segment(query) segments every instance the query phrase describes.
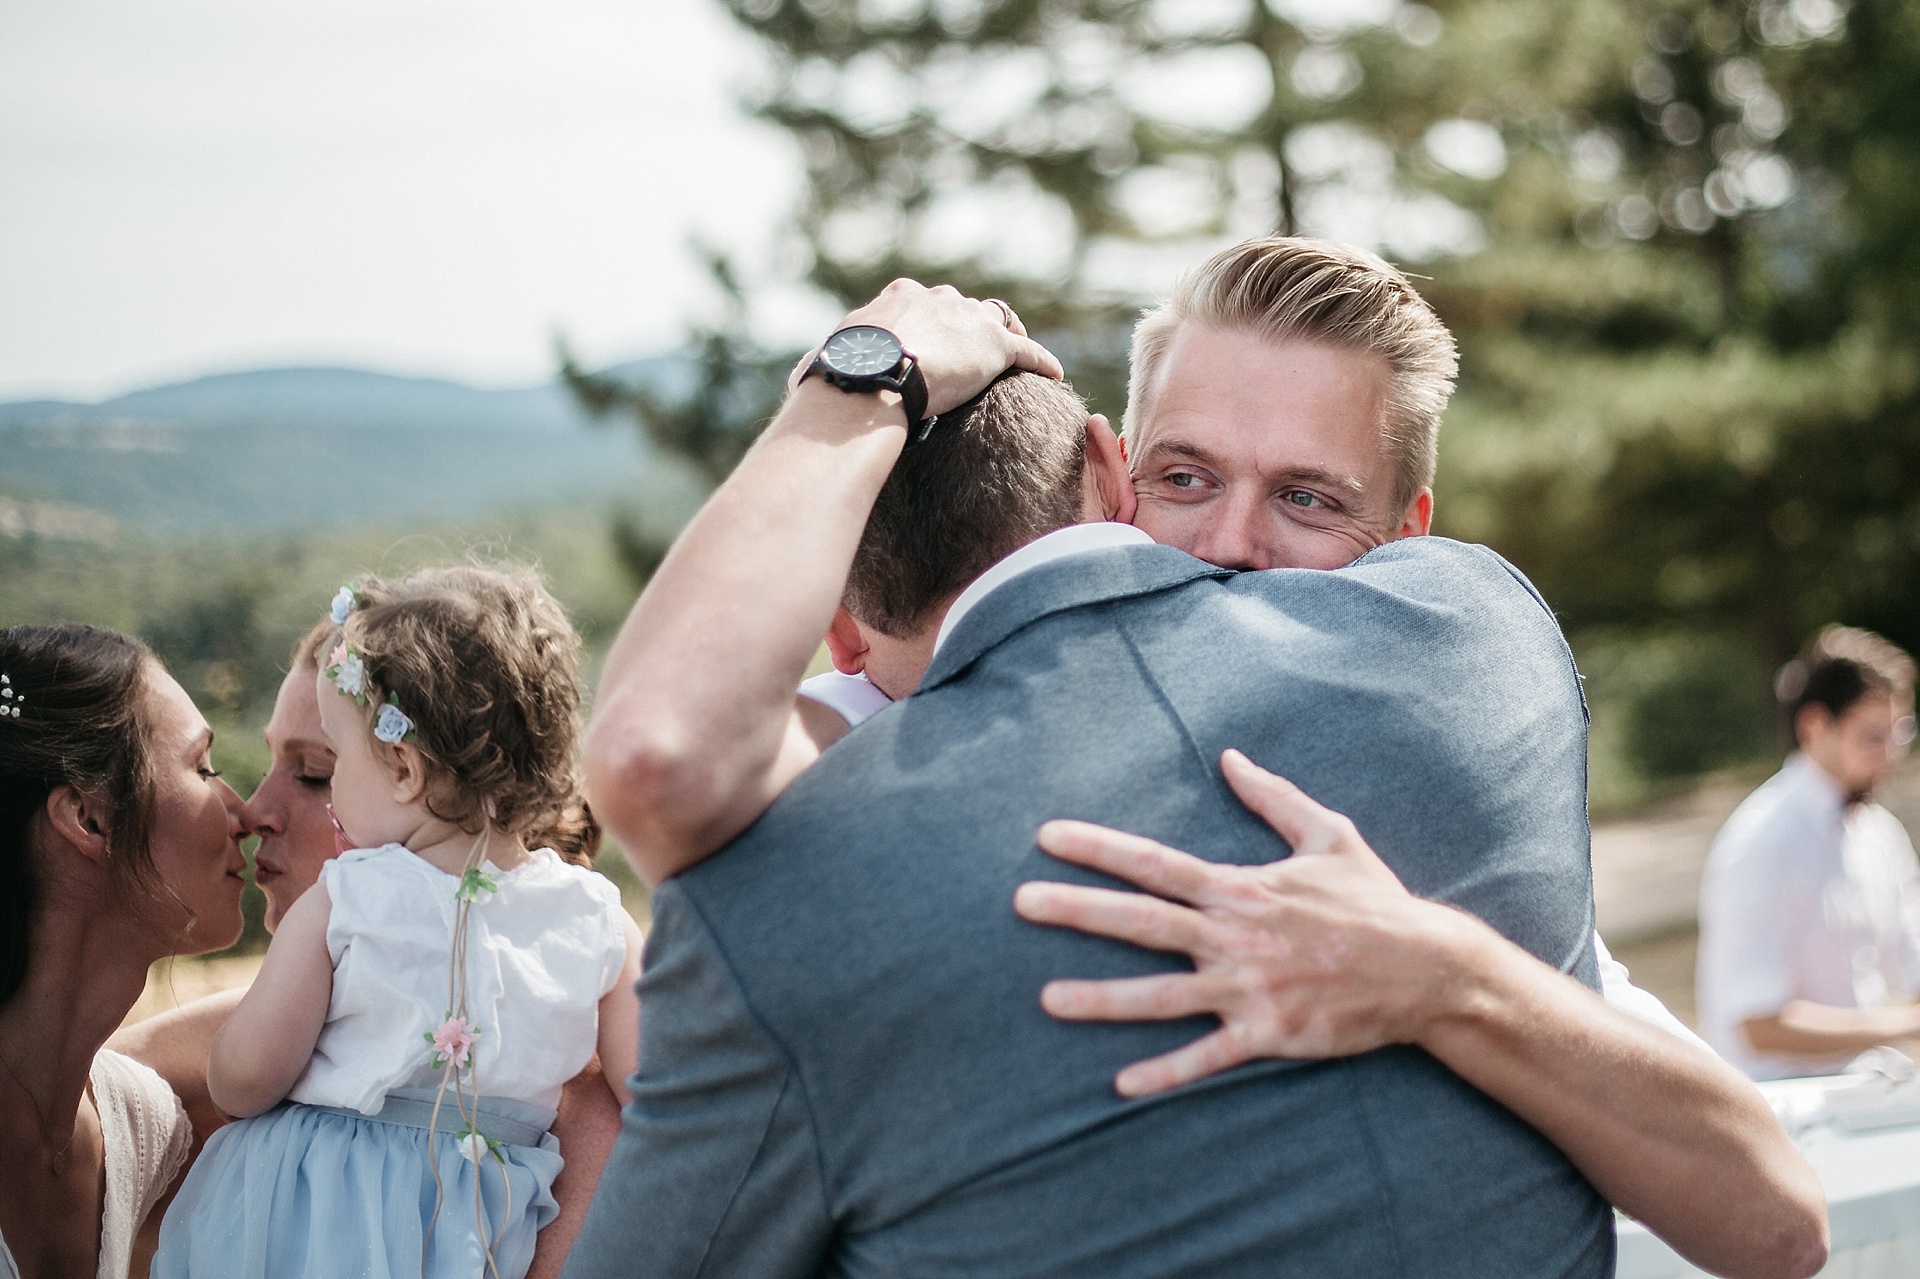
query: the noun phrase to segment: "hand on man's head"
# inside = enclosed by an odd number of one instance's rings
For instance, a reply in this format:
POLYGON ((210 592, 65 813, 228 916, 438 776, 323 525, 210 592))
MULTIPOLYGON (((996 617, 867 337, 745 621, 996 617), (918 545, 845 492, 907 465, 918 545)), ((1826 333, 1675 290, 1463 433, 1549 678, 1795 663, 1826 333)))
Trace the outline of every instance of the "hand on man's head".
POLYGON ((1055 378, 1064 376, 1059 360, 1027 335, 1017 316, 999 304, 969 298, 947 284, 929 288, 909 279, 895 280, 872 301, 847 315, 840 326, 866 324, 888 329, 916 358, 928 392, 927 412, 930 416, 948 412, 971 400, 1008 369, 1018 368, 1055 378))

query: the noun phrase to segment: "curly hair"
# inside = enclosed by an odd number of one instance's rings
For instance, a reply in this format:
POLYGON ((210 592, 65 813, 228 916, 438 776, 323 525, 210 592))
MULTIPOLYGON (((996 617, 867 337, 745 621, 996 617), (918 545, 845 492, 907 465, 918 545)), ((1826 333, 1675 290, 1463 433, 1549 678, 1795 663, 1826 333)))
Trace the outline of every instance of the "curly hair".
MULTIPOLYGON (((429 766, 428 808, 438 817, 476 833, 489 814, 497 825, 585 865, 597 845, 599 830, 585 806, 578 752, 582 696, 580 641, 560 606, 532 571, 463 565, 422 569, 392 584, 371 575, 354 584, 359 604, 336 632, 360 653, 367 674, 368 726, 379 703, 392 699, 414 723, 414 742, 429 766)), ((323 654, 330 643, 306 649, 323 654)))
POLYGON ((153 780, 147 745, 146 691, 150 672, 160 670, 158 660, 142 642, 114 631, 82 625, 18 625, 0 629, 0 673, 7 675, 8 706, 20 710, 0 717, 0 1005, 11 999, 26 976, 30 928, 39 897, 30 848, 34 820, 55 788, 68 785, 101 797, 109 814, 109 866, 119 882, 153 888, 149 841, 154 815, 153 780))

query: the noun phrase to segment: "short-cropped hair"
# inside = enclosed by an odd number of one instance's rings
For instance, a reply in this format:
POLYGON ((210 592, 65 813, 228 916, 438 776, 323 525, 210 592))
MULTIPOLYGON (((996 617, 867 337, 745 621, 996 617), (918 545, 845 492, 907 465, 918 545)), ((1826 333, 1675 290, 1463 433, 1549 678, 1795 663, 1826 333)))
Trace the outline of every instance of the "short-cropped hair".
POLYGON ((1218 253, 1179 281, 1169 301, 1145 313, 1134 329, 1125 431, 1129 444, 1137 447, 1165 356, 1179 329, 1188 322, 1219 330, 1254 334, 1276 342, 1306 340, 1376 355, 1388 366, 1390 378, 1383 438, 1396 470, 1392 510, 1397 516, 1419 490, 1433 483, 1440 420, 1452 393, 1458 362, 1454 337, 1404 275, 1377 255, 1346 245, 1296 236, 1249 240, 1218 253))
POLYGON ((842 603, 861 622, 889 636, 904 637, 921 629, 933 609, 953 597, 998 560, 1037 538, 1079 521, 1088 410, 1067 383, 1030 373, 1016 372, 1003 376, 972 401, 942 416, 926 441, 904 452, 879 493, 853 562, 842 603))
POLYGON ((1775 691, 1791 726, 1808 705, 1821 705, 1836 719, 1868 696, 1908 699, 1913 695, 1916 669, 1912 657, 1891 642, 1869 631, 1831 624, 1820 631, 1794 660, 1782 667, 1775 680, 1775 691))

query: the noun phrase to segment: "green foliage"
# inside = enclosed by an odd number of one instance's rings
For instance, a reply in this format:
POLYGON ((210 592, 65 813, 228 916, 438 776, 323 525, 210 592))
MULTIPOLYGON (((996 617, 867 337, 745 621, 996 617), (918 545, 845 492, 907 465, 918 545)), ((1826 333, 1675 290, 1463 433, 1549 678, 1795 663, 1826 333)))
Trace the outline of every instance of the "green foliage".
POLYGON ((1672 681, 1668 693, 1632 692, 1625 748, 1645 777, 1714 766, 1781 745, 1764 709, 1770 673, 1817 626, 1836 619, 1877 629, 1910 648, 1920 642, 1920 349, 1913 324, 1920 270, 1908 233, 1920 188, 1913 168, 1884 181, 1884 157, 1920 158, 1920 114, 1912 110, 1920 57, 1915 5, 1897 0, 1869 0, 1849 8, 1733 3, 1627 6, 1629 75, 1616 87, 1556 103, 1572 139, 1557 204, 1541 195, 1529 230, 1500 237, 1484 254, 1438 266, 1430 294, 1463 340, 1463 377, 1444 450, 1440 530, 1489 541, 1529 571, 1575 635, 1638 635, 1639 686, 1672 681), (1704 657, 1677 668, 1671 645, 1683 641, 1704 657), (1581 148, 1610 162, 1580 167, 1581 148))
MULTIPOLYGON (((748 333, 746 296, 727 257, 711 252, 704 254, 711 279, 724 302, 723 318, 716 326, 693 325, 686 344, 696 369, 691 386, 663 386, 583 371, 563 342, 559 348, 561 378, 583 408, 594 417, 622 416, 631 419, 656 454, 680 465, 690 474, 702 497, 722 482, 771 419, 784 393, 785 377, 799 354, 766 351, 748 333)), ((632 512, 616 514, 611 530, 613 548, 636 587, 649 580, 670 545, 673 525, 632 512)))

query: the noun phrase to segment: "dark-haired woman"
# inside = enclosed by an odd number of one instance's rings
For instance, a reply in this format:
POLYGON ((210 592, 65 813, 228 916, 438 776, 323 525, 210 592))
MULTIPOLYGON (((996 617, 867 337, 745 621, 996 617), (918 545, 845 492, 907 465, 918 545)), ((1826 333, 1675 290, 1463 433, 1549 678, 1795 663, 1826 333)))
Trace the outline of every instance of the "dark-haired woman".
POLYGON ((230 945, 240 930, 240 800, 210 766, 211 731, 189 697, 142 644, 113 632, 78 626, 0 628, 0 904, 0 1160, 0 1277, 125 1276, 135 1233, 186 1157, 189 1127, 178 1100, 152 1070, 102 1047, 141 994, 150 964, 165 955, 199 953, 230 945))

